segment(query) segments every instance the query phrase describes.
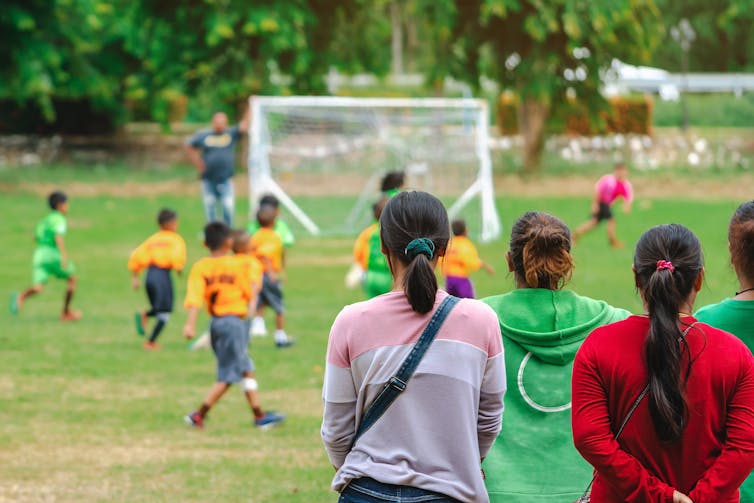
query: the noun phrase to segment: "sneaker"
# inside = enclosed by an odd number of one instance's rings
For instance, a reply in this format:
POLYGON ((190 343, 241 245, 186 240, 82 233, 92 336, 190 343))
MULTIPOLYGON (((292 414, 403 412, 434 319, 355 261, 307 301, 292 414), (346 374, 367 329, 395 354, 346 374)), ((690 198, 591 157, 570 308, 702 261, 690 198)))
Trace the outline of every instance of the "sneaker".
POLYGON ((144 336, 145 334, 145 330, 144 326, 142 313, 138 312, 134 312, 134 320, 136 331, 139 336, 144 336))
POLYGON ((187 425, 199 429, 203 429, 204 418, 202 417, 196 411, 191 413, 184 416, 184 420, 187 425))
POLYGON ((274 334, 275 345, 279 348, 283 348, 292 346, 295 342, 295 338, 288 336, 284 329, 277 329, 274 334))
POLYGON ((11 294, 10 301, 9 309, 11 314, 15 315, 18 314, 19 310, 19 304, 18 302, 19 294, 15 292, 11 294))
POLYGON ((155 351, 160 349, 159 343, 150 341, 146 341, 143 346, 145 350, 155 351))
POLYGON ((69 311, 67 312, 62 314, 61 317, 61 321, 74 321, 78 320, 82 318, 82 313, 78 311, 69 311))
POLYGON ((285 419, 284 415, 269 411, 260 418, 256 418, 254 421, 255 427, 262 429, 267 429, 271 428, 285 419))
POLYGON ((255 316, 252 320, 250 331, 250 335, 254 337, 263 336, 269 335, 268 334, 265 324, 264 318, 257 316, 255 316))
POLYGON ((280 348, 284 348, 293 346, 297 340, 293 337, 289 336, 285 339, 276 340, 275 343, 276 347, 280 348))

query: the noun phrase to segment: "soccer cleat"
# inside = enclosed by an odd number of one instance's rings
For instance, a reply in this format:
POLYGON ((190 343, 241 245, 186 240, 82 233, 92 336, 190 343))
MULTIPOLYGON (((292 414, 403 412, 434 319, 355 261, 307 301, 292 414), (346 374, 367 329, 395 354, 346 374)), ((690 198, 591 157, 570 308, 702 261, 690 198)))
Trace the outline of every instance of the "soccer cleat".
POLYGON ((157 342, 150 341, 146 341, 143 346, 145 350, 155 351, 160 349, 160 347, 157 342))
POLYGON ((250 331, 250 335, 254 337, 261 336, 267 336, 267 330, 265 324, 264 318, 257 316, 255 316, 252 320, 250 331))
POLYGON ((19 298, 19 294, 15 292, 11 294, 9 307, 10 313, 15 315, 18 314, 19 310, 19 304, 18 300, 19 298))
POLYGON ((142 319, 142 314, 138 312, 134 312, 134 320, 136 331, 139 336, 143 336, 145 335, 145 331, 144 326, 142 319))
POLYGON ((203 429, 204 418, 200 416, 197 411, 191 413, 184 416, 184 420, 187 425, 199 429, 203 429))
POLYGON ((82 313, 78 311, 69 311, 62 314, 60 319, 62 320, 60 321, 74 321, 78 320, 82 318, 82 313))
POLYGON ((262 429, 268 429, 273 427, 281 422, 285 419, 284 415, 275 413, 275 412, 268 411, 261 417, 254 420, 255 427, 262 429))

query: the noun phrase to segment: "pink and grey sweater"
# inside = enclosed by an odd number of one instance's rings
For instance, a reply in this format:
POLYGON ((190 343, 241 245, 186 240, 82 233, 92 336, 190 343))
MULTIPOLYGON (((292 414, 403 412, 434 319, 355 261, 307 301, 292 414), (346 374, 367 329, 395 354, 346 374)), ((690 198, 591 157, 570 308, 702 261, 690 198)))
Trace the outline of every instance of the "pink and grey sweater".
POLYGON ((370 477, 383 483, 412 486, 442 493, 464 502, 484 502, 488 500, 480 469, 480 459, 486 455, 500 430, 506 386, 504 361, 498 320, 491 308, 475 300, 463 299, 451 312, 403 392, 371 429, 367 431, 349 452, 350 444, 363 414, 389 378, 396 372, 447 292, 439 290, 433 311, 422 316, 412 310, 403 292, 392 292, 344 308, 335 320, 330 333, 323 393, 324 415, 321 434, 332 464, 338 469, 332 484, 333 489, 340 492, 352 478, 370 477))

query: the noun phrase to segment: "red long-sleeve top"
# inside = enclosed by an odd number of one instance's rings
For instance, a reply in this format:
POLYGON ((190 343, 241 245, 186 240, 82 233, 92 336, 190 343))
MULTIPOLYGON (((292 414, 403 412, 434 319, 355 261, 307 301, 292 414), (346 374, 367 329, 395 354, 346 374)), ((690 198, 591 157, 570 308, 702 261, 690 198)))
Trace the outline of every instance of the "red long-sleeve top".
MULTIPOLYGON (((591 333, 578 351, 574 363, 572 385, 572 421, 575 446, 597 472, 592 491, 592 502, 671 502, 674 489, 686 494, 696 503, 726 503, 739 501, 738 487, 754 468, 754 358, 744 344, 733 335, 699 322, 686 336, 693 360, 691 372, 686 387, 688 422, 680 441, 672 444, 662 443, 656 434, 649 412, 647 395, 640 403, 616 442, 615 433, 648 380, 643 354, 643 344, 649 329, 649 318, 642 316, 632 316, 625 320, 598 328, 591 333)), ((695 323, 694 317, 683 317, 683 324, 695 323)))

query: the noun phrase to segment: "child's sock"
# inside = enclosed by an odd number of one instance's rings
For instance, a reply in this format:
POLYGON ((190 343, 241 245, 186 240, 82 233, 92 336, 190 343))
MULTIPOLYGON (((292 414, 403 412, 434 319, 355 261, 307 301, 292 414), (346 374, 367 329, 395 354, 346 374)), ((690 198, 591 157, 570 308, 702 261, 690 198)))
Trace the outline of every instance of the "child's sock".
POLYGON ((260 407, 254 407, 252 408, 253 414, 255 419, 259 419, 265 416, 263 409, 260 407))
POLYGON ((149 341, 154 343, 157 339, 164 327, 166 323, 163 319, 158 319, 154 327, 151 335, 149 339, 149 341))

